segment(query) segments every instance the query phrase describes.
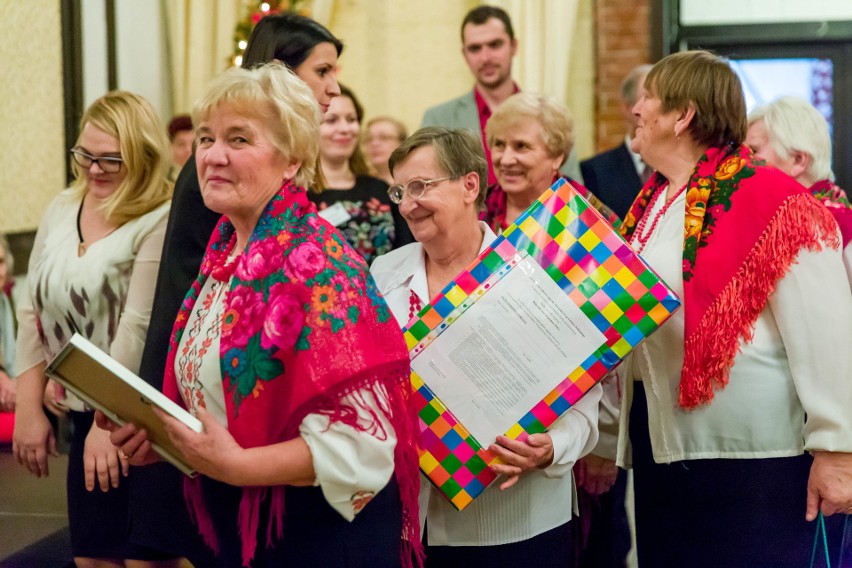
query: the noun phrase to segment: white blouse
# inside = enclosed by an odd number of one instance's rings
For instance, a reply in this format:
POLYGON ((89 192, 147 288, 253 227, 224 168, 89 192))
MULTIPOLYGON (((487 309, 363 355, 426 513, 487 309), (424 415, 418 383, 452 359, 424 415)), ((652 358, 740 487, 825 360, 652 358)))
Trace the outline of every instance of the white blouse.
MULTIPOLYGON (((320 486, 328 503, 348 521, 352 521, 374 495, 386 486, 394 472, 394 454, 396 439, 393 428, 380 412, 376 412, 386 434, 381 436, 358 430, 340 422, 330 423, 328 415, 308 414, 300 424, 300 434, 310 449, 316 477, 314 486, 320 486)), ((220 351, 221 323, 224 312, 224 301, 229 285, 211 277, 206 280, 189 318, 178 348, 175 369, 179 390, 186 406, 194 414, 201 405, 222 424, 228 426, 220 363, 220 351)), ((370 391, 360 391, 343 399, 358 397, 375 408, 379 406, 370 391)), ((373 418, 358 404, 352 404, 358 410, 360 422, 366 426, 372 424, 373 418)))
MULTIPOLYGON (((740 343, 740 350, 731 369, 729 383, 723 390, 717 390, 710 404, 686 411, 676 404, 684 354, 684 309, 680 309, 656 332, 644 341, 626 362, 618 447, 618 462, 622 467, 631 465, 628 423, 634 388, 644 388, 647 396, 650 434, 654 460, 659 463, 706 458, 759 458, 796 456, 807 450, 852 451, 852 335, 852 297, 839 250, 824 248, 820 251, 801 251, 754 324, 753 341, 740 343)), ((682 299, 683 295, 682 253, 685 194, 681 194, 659 221, 641 255, 682 299)), ((648 212, 652 220, 663 207, 663 191, 648 212)))
MULTIPOLYGON (((598 405, 602 389, 598 384, 552 425, 548 432, 552 439, 554 451, 553 464, 547 468, 526 473, 512 488, 500 492, 498 480, 462 511, 456 511, 445 497, 421 475, 421 517, 423 513, 423 503, 427 503, 428 545, 471 546, 491 546, 526 540, 570 521, 576 506, 572 467, 579 458, 590 452, 597 442, 598 405)), ((401 327, 408 323, 410 294, 413 290, 425 306, 429 297, 425 268, 425 254, 421 243, 415 242, 377 258, 372 265, 371 271, 378 287, 401 327)), ((479 222, 484 235, 480 253, 497 237, 485 223, 479 222)))
MULTIPOLYGON (((149 321, 170 203, 166 203, 147 213, 125 223, 108 235, 92 243, 83 256, 78 256, 77 214, 81 203, 81 195, 67 188, 50 203, 40 223, 30 258, 28 272, 28 301, 22 302, 18 309, 17 371, 21 373, 55 356, 75 332, 80 333, 131 371, 138 372, 149 321), (42 325, 43 339, 39 337, 38 322, 42 325)), ((84 403, 70 393, 66 393, 65 403, 73 410, 85 410, 84 403)))

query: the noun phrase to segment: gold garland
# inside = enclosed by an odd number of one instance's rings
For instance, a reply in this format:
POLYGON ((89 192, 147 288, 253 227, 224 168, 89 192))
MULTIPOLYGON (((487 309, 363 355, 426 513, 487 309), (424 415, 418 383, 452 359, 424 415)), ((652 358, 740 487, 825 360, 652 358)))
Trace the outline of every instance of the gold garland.
POLYGON ((310 17, 311 13, 311 0, 274 0, 260 1, 244 0, 245 10, 245 16, 237 23, 234 33, 234 52, 231 58, 231 65, 236 66, 241 65, 243 55, 248 39, 256 24, 264 17, 268 15, 286 11, 292 11, 310 17))

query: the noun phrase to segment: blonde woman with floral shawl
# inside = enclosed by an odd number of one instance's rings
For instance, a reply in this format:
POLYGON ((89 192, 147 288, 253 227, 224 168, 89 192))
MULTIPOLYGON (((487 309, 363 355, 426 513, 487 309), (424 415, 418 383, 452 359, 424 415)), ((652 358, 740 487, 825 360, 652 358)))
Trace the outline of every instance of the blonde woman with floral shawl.
MULTIPOLYGON (((313 177, 318 147, 319 108, 309 88, 284 66, 274 63, 251 71, 232 68, 215 81, 197 104, 192 120, 197 124, 197 162, 202 195, 208 208, 223 214, 207 248, 199 276, 176 317, 163 392, 198 415, 205 427, 201 435, 164 416, 169 433, 189 464, 203 475, 185 485, 190 510, 221 566, 396 566, 417 563, 419 545, 416 504, 418 480, 413 414, 408 407, 408 357, 402 336, 360 258, 333 227, 318 217, 302 186, 313 177)), ((144 435, 129 425, 113 433, 113 440, 134 463, 143 464, 154 459, 144 435)))

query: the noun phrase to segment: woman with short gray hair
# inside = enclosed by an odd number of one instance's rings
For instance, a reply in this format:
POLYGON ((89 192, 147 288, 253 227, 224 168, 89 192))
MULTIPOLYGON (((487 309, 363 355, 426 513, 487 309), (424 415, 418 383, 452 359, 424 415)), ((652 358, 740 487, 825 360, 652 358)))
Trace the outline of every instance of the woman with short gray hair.
MULTIPOLYGON (((572 464, 591 450, 597 441, 597 416, 602 387, 596 385, 545 433, 531 435, 525 443, 501 435, 489 449, 503 460, 503 464, 490 466, 495 473, 506 476, 501 485, 489 488, 462 512, 458 512, 439 491, 430 489, 427 481, 422 479, 421 506, 428 495, 426 510, 427 567, 474 565, 478 562, 493 567, 535 566, 539 568, 573 567, 572 531, 569 524, 574 506, 572 464)), ((378 258, 370 269, 398 324, 404 325, 497 238, 489 226, 477 219, 486 199, 487 164, 480 140, 469 131, 433 127, 421 129, 404 141, 390 156, 390 169, 396 183, 388 190, 417 241, 378 258)))

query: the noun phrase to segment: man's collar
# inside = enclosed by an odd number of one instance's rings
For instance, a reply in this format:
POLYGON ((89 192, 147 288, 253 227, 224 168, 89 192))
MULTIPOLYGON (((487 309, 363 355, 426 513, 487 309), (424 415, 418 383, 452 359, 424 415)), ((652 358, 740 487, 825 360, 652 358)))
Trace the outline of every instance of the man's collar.
MULTIPOLYGON (((473 86, 474 97, 479 113, 482 114, 484 110, 491 111, 490 107, 478 87, 478 83, 473 86)), ((519 86, 512 80, 513 90, 512 94, 516 94, 520 92, 519 86)))

